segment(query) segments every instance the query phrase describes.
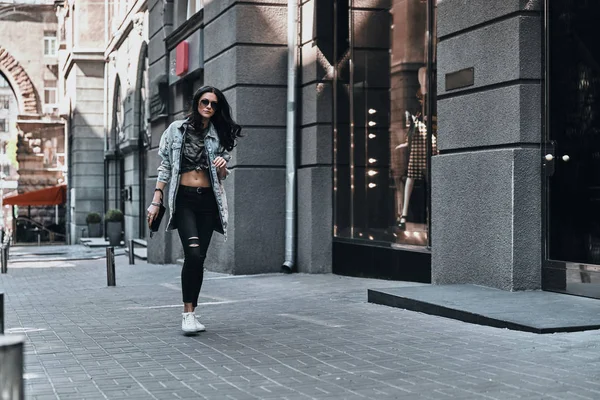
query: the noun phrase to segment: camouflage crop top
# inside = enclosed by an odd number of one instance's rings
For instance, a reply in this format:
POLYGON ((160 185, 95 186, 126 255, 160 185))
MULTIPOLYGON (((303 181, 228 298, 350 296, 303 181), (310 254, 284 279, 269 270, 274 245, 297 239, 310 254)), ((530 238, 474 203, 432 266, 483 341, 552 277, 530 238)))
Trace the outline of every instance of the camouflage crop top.
POLYGON ((202 129, 198 131, 190 124, 188 127, 187 133, 185 136, 185 141, 183 145, 181 173, 192 171, 207 170, 209 169, 208 156, 205 147, 204 140, 207 130, 208 129, 202 129))

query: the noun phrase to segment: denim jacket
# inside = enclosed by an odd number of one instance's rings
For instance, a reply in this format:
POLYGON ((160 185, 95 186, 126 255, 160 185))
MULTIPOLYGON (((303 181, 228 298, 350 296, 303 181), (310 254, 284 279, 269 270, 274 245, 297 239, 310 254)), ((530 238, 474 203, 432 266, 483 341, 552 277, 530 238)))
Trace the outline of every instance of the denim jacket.
MULTIPOLYGON (((177 229, 173 216, 176 211, 176 198, 180 182, 180 172, 182 157, 183 146, 188 127, 188 120, 180 120, 174 122, 166 129, 161 138, 158 153, 162 160, 161 164, 158 168, 158 176, 157 180, 161 182, 169 183, 168 202, 170 210, 170 217, 166 229, 169 230, 177 229)), ((223 185, 217 174, 217 169, 214 165, 215 158, 221 156, 229 163, 231 156, 220 144, 218 136, 214 127, 211 122, 205 138, 205 148, 208 154, 210 171, 209 174, 219 210, 220 222, 222 223, 214 229, 227 237, 228 212, 226 195, 223 185)), ((230 173, 228 169, 224 179, 230 173)))

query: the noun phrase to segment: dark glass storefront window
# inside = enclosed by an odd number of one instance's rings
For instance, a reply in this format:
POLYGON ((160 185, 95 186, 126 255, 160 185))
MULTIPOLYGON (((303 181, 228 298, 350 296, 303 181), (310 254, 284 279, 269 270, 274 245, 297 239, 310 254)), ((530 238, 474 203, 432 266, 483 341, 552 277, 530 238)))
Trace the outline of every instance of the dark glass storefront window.
POLYGON ((350 0, 334 1, 334 26, 333 55, 336 67, 334 84, 334 237, 404 245, 427 246, 429 242, 429 166, 431 156, 437 153, 437 121, 435 109, 435 0, 392 0, 380 2, 377 8, 363 7, 365 2, 350 0))

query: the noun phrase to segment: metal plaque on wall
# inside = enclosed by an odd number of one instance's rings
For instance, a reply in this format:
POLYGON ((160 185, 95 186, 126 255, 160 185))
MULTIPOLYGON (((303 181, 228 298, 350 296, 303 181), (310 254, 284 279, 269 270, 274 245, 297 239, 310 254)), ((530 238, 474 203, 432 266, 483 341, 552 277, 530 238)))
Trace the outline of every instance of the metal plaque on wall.
POLYGON ((468 87, 474 85, 474 67, 469 68, 446 74, 445 77, 445 86, 446 90, 453 90, 468 87))

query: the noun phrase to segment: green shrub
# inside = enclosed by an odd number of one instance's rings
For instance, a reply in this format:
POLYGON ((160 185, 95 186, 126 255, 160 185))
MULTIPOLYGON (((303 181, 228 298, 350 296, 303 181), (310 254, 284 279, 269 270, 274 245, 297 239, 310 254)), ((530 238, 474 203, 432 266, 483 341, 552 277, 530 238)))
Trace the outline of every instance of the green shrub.
POLYGON ((86 218, 86 223, 88 224, 99 223, 101 222, 101 218, 100 214, 93 212, 89 212, 86 218))
POLYGON ((108 210, 105 216, 105 220, 109 222, 123 222, 124 218, 123 214, 120 210, 116 209, 110 209, 112 210, 108 210))

